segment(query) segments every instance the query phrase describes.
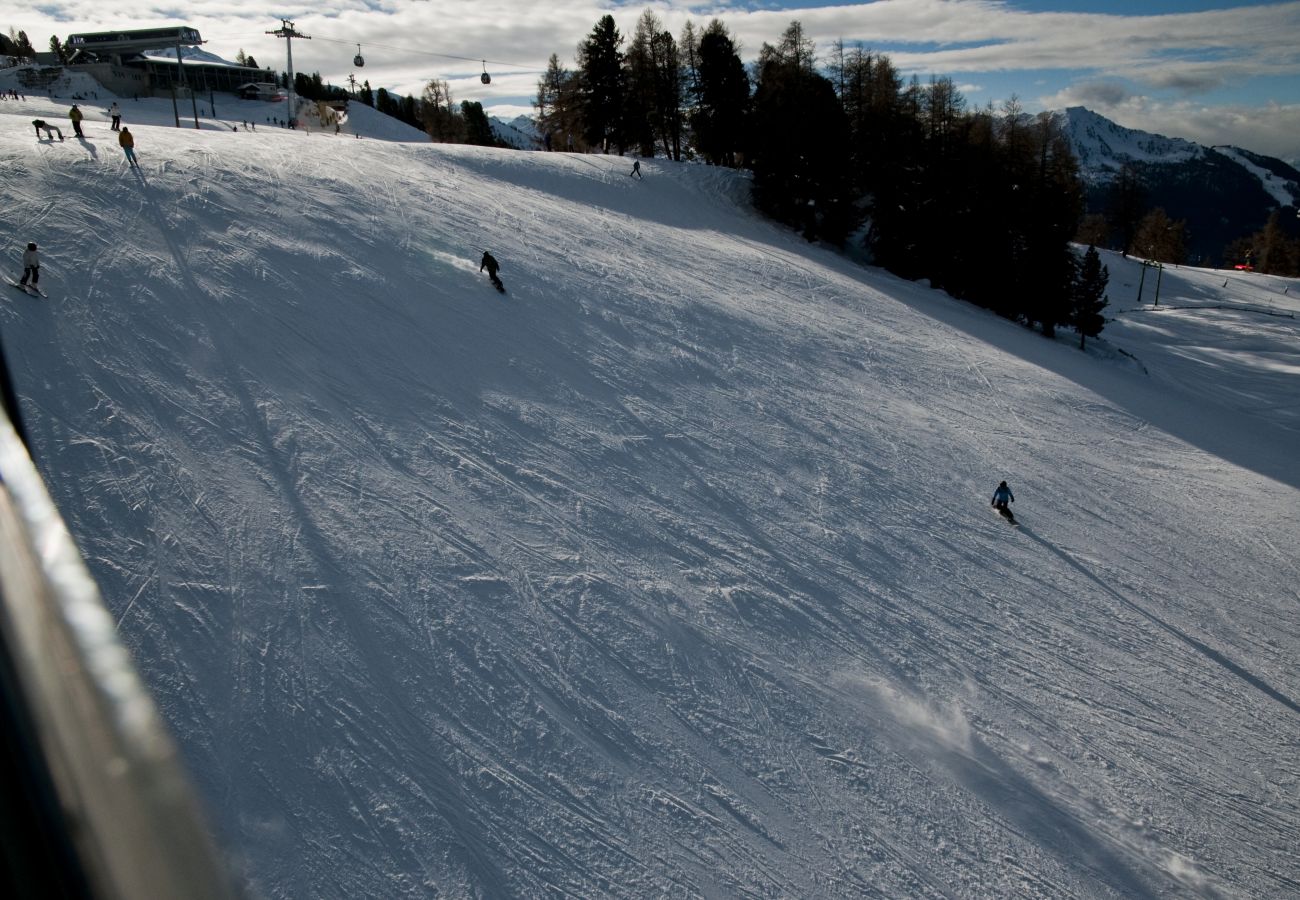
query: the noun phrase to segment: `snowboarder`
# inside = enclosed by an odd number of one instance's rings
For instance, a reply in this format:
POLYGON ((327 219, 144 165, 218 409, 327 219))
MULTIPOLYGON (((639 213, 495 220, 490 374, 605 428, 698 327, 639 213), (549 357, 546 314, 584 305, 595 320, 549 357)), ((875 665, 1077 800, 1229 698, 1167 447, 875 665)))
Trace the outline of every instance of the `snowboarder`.
POLYGON ((39 141, 41 134, 41 130, 45 131, 47 139, 53 140, 54 133, 57 133, 60 141, 64 140, 61 130, 56 126, 52 126, 41 119, 37 119, 32 122, 36 131, 36 135, 39 141))
POLYGON ((1014 517, 1008 506, 1009 503, 1014 503, 1014 497, 1006 481, 1001 481, 994 494, 992 500, 991 505, 997 509, 1003 516, 1014 521, 1014 517))
POLYGON ((74 103, 68 113, 73 125, 75 136, 79 138, 85 138, 81 126, 81 122, 84 116, 78 105, 74 103))
POLYGON ((32 288, 38 290, 39 275, 39 260, 37 244, 30 241, 22 257, 24 271, 18 286, 25 290, 30 277, 32 288))
POLYGON ((632 170, 629 174, 629 177, 634 177, 643 180, 643 178, 640 167, 640 160, 634 160, 634 164, 632 170))
POLYGON ((497 274, 499 267, 499 263, 486 249, 483 254, 480 269, 480 273, 486 268, 492 283, 498 291, 504 293, 505 289, 503 283, 497 274))
POLYGON ((111 104, 108 112, 111 117, 111 130, 116 131, 120 129, 121 121, 121 111, 116 101, 111 104))
POLYGON ((134 138, 128 127, 124 127, 120 129, 119 140, 119 144, 123 149, 131 168, 139 168, 135 156, 134 149, 134 138))

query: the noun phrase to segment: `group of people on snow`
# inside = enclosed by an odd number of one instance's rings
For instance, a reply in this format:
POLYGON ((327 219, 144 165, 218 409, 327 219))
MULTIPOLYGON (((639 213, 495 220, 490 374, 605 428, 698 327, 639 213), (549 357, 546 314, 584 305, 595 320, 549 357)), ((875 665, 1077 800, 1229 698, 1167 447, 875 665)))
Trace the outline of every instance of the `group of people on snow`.
MULTIPOLYGON (((123 150, 130 168, 139 168, 134 151, 135 144, 134 136, 127 127, 121 125, 122 114, 118 104, 115 100, 107 111, 111 119, 110 129, 119 133, 118 143, 123 150)), ((56 133, 60 142, 65 139, 60 128, 39 118, 32 121, 38 141, 43 130, 47 139, 52 141, 56 133)), ((74 103, 67 114, 73 126, 75 136, 84 140, 85 136, 81 124, 85 117, 78 104, 74 103)))

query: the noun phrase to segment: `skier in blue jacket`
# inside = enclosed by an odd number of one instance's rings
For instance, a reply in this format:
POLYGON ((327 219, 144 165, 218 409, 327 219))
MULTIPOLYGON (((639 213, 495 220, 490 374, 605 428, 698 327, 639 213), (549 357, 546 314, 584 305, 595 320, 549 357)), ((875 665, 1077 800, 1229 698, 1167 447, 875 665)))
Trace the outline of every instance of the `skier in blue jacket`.
POLYGON ((1001 512, 1009 514, 1008 503, 1014 503, 1014 497, 1005 480, 1000 483, 993 496, 991 504, 1001 512))

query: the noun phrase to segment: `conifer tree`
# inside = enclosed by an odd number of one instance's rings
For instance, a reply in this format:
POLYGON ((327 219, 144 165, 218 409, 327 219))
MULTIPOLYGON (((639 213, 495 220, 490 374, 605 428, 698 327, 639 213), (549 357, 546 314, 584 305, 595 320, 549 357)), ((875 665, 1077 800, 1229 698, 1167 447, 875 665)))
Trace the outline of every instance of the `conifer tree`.
POLYGON ((469 144, 483 146, 496 146, 498 142, 481 102, 475 101, 462 101, 460 105, 461 111, 461 118, 464 124, 465 142, 469 144))
POLYGON ((553 142, 559 140, 561 149, 567 147, 569 137, 574 136, 581 131, 580 112, 577 107, 574 80, 574 75, 561 66, 557 54, 551 54, 547 68, 538 82, 538 93, 533 105, 537 112, 536 120, 541 133, 552 135, 553 142))
POLYGON ((809 240, 823 238, 833 243, 842 242, 851 226, 847 147, 848 135, 847 122, 830 81, 814 71, 810 44, 798 22, 793 22, 778 46, 765 45, 760 54, 759 84, 754 97, 754 117, 751 144, 754 175, 753 192, 756 205, 770 215, 800 229, 809 240))
POLYGON ((1297 242, 1288 238, 1282 223, 1282 210, 1274 208, 1263 231, 1258 234, 1254 245, 1258 252, 1259 270, 1264 273, 1282 275, 1295 275, 1300 267, 1300 261, 1297 257, 1297 242))
POLYGON ((629 146, 635 147, 641 156, 653 156, 656 136, 655 119, 657 115, 656 95, 658 75, 651 43, 661 27, 660 19, 648 8, 638 20, 624 60, 624 136, 629 146))
POLYGON ((434 141, 449 143, 460 143, 464 135, 464 124, 454 105, 448 82, 432 79, 426 85, 422 93, 419 113, 421 121, 420 125, 434 141))
POLYGON ((684 25, 678 42, 683 98, 685 104, 684 115, 688 123, 693 110, 693 104, 699 94, 699 52, 700 36, 693 22, 688 19, 684 25))
POLYGON ((14 55, 23 58, 29 59, 34 57, 36 52, 25 31, 20 30, 15 33, 11 28, 10 35, 14 45, 14 55))
POLYGON ((580 98, 585 137, 589 144, 607 153, 613 145, 623 149, 625 139, 623 135, 624 91, 623 52, 619 49, 624 40, 617 27, 612 16, 607 14, 600 19, 589 36, 580 45, 578 55, 578 68, 580 75, 580 98))
POLYGON ((1083 190, 1078 174, 1077 161, 1059 124, 1047 113, 1040 113, 1030 129, 1029 139, 1036 155, 1034 173, 1029 185, 1029 217, 1022 222, 1023 241, 1027 251, 1028 291, 1022 296, 1023 310, 1029 320, 1039 322, 1045 335, 1054 336, 1055 327, 1068 321, 1077 262, 1069 242, 1077 230, 1083 207, 1083 190))
POLYGON ((1100 313, 1108 303, 1106 289, 1108 282, 1108 268, 1102 265, 1096 247, 1090 244, 1083 258, 1074 287, 1070 323, 1080 335, 1080 349, 1086 349, 1086 338, 1096 336, 1102 332, 1105 319, 1100 313))
POLYGON ((1144 213, 1146 192, 1137 169, 1130 163, 1125 163, 1111 185, 1107 197, 1105 213, 1111 232, 1118 238, 1120 249, 1125 253, 1133 252, 1142 255, 1133 245, 1137 230, 1144 213))
POLYGON ((881 182, 890 178, 889 172, 900 163, 900 154, 894 148, 904 131, 898 118, 898 107, 901 84, 899 77, 888 57, 867 52, 860 47, 846 51, 840 42, 834 47, 830 68, 831 77, 846 115, 850 132, 850 153, 856 189, 863 194, 874 194, 881 182))
POLYGON ((1146 258, 1173 264, 1183 264, 1186 260, 1186 220, 1171 220, 1163 207, 1157 207, 1146 214, 1139 222, 1132 242, 1131 251, 1146 258))
POLYGON ((706 28, 698 43, 694 104, 691 122, 695 146, 709 163, 735 167, 738 163, 738 155, 748 143, 748 127, 750 115, 750 81, 736 45, 723 24, 715 18, 706 28))

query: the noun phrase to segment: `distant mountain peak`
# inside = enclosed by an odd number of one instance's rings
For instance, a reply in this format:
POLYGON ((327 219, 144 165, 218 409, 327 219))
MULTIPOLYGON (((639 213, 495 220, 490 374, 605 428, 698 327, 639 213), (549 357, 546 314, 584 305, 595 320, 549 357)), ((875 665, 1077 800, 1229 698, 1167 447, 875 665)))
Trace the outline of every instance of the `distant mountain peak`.
POLYGON ((1081 171, 1086 180, 1106 180, 1126 164, 1137 162, 1146 163, 1182 163, 1201 158, 1207 152, 1206 148, 1185 139, 1175 138, 1124 127, 1084 107, 1071 107, 1058 114, 1079 160, 1081 171))

